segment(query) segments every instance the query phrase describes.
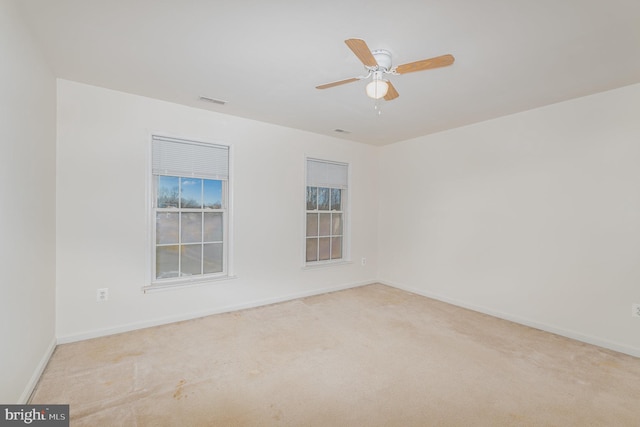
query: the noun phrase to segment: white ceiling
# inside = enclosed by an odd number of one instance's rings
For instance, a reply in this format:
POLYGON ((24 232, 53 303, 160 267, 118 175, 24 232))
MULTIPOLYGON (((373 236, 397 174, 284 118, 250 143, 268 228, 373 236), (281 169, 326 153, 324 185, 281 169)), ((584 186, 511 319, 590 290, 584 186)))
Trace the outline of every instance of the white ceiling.
POLYGON ((58 77, 331 136, 377 145, 382 145, 640 82, 640 0, 393 0, 333 0, 315 1, 293 0, 207 0, 20 0, 25 19, 58 77), (457 58, 453 66, 390 77, 401 97, 391 101, 380 101, 381 115, 375 113, 374 102, 364 94, 364 80, 324 90, 314 89, 317 85, 364 74, 364 67, 343 42, 348 38, 363 38, 371 49, 387 49, 392 53, 394 66, 448 53, 457 58), (202 102, 200 95, 229 101, 225 106, 202 102), (335 129, 348 130, 350 134, 336 133, 335 129))

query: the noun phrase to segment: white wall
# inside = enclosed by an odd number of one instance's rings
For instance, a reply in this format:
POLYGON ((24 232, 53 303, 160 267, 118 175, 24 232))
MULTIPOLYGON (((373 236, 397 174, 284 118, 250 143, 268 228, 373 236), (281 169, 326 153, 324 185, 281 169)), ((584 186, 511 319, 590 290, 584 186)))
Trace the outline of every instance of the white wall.
POLYGON ((385 147, 380 152, 380 184, 379 273, 381 281, 447 301, 640 356, 640 319, 631 317, 631 303, 640 303, 640 122, 640 85, 635 85, 385 147))
POLYGON ((55 314, 55 80, 29 35, 13 2, 2 0, 0 4, 0 171, 0 269, 2 273, 0 305, 0 403, 25 403, 55 344, 54 326, 55 314))
POLYGON ((370 146, 327 137, 63 80, 58 80, 57 245, 57 287, 58 291, 57 336, 63 342, 227 310, 371 282, 376 279, 377 205, 377 150, 370 146), (224 143, 232 146, 235 248, 234 259, 235 279, 204 286, 143 294, 141 289, 148 281, 148 254, 147 167, 151 132, 224 143), (304 178, 305 154, 350 163, 352 170, 352 256, 355 261, 366 255, 369 261, 365 267, 358 263, 311 270, 302 270, 304 203, 304 178), (110 301, 96 304, 96 288, 109 287, 110 301))

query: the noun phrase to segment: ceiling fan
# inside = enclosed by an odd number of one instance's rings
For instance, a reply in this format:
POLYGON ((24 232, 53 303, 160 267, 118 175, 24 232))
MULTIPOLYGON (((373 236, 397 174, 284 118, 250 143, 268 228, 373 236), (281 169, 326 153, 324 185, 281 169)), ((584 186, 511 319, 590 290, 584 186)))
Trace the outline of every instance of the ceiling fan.
POLYGON ((412 72, 437 68, 447 66, 453 64, 454 60, 453 56, 449 54, 413 62, 392 67, 391 54, 388 50, 370 50, 365 41, 361 39, 352 38, 344 41, 364 65, 367 71, 366 75, 351 78, 328 83, 316 86, 317 89, 325 89, 360 80, 372 78, 366 87, 366 92, 369 97, 376 99, 383 98, 388 101, 395 99, 400 95, 389 80, 383 78, 385 74, 400 75, 412 72))

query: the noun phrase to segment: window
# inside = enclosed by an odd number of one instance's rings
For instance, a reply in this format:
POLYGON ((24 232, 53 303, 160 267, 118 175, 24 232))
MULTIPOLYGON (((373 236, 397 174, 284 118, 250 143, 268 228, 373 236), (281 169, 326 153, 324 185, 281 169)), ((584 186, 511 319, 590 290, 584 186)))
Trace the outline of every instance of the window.
POLYGON ((307 265, 348 259, 345 249, 346 245, 346 234, 348 166, 347 164, 314 159, 307 159, 306 206, 306 243, 305 260, 307 265))
POLYGON ((152 140, 152 176, 153 243, 152 282, 157 285, 202 280, 227 274, 228 244, 228 209, 229 149, 225 146, 154 136, 152 140))

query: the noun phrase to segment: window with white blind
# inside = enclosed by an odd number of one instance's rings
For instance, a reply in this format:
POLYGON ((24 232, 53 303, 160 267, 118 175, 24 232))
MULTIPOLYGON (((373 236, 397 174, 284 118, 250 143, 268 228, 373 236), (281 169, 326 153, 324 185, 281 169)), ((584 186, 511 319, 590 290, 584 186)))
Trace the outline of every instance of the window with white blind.
POLYGON ((305 257, 306 265, 328 263, 345 260, 349 257, 346 252, 347 232, 346 221, 348 213, 347 206, 348 176, 348 164, 308 158, 306 166, 306 231, 305 235, 306 247, 305 257))
POLYGON ((180 284, 227 275, 228 251, 228 237, 229 147, 225 146, 157 136, 152 136, 152 211, 154 225, 153 229, 152 266, 152 285, 180 284))

